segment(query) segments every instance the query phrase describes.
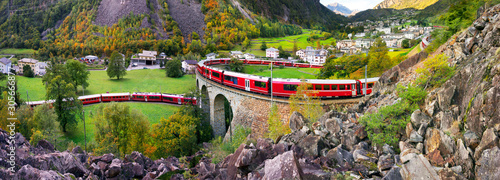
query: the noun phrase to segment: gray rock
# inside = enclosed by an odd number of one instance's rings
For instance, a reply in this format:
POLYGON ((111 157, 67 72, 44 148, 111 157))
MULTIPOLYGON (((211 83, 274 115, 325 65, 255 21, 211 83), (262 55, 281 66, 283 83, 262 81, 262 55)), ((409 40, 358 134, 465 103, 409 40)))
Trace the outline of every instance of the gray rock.
POLYGON ((257 156, 257 150, 255 149, 243 149, 241 153, 236 161, 235 166, 238 167, 242 167, 250 165, 251 161, 257 156))
POLYGON ((332 159, 336 161, 340 166, 344 167, 348 166, 352 166, 354 162, 354 160, 353 156, 350 152, 343 149, 342 150, 342 145, 340 145, 329 151, 328 152, 326 156, 328 159, 332 159))
POLYGON ((422 123, 419 128, 417 132, 419 135, 424 136, 425 136, 426 130, 426 129, 428 125, 427 123, 422 123))
POLYGON ((380 156, 378 161, 377 165, 379 172, 380 172, 391 169, 391 168, 394 164, 394 159, 392 154, 387 154, 389 155, 384 155, 380 156))
POLYGON ((457 164, 463 166, 465 171, 464 173, 467 177, 471 178, 472 177, 474 172, 471 172, 474 166, 471 154, 464 145, 462 139, 458 139, 457 142, 457 150, 454 157, 455 157, 456 163, 457 164))
POLYGON ((328 145, 322 137, 310 134, 297 145, 303 149, 304 149, 304 153, 313 157, 315 157, 319 156, 322 149, 324 148, 328 148, 328 145))
POLYGON ((479 137, 472 131, 468 130, 464 133, 464 137, 466 145, 466 146, 471 148, 474 149, 479 145, 480 141, 479 137))
POLYGON ((110 165, 108 169, 105 173, 106 177, 108 178, 112 178, 118 176, 121 172, 122 170, 121 163, 119 159, 114 159, 112 163, 110 165))
POLYGON ((325 126, 327 131, 332 134, 336 134, 340 132, 342 128, 342 120, 339 118, 330 118, 325 121, 325 126))
POLYGON ((456 173, 458 172, 453 171, 453 169, 449 168, 443 168, 439 170, 438 169, 438 174, 440 178, 440 179, 447 180, 466 180, 466 178, 460 173, 456 173))
POLYGON ((416 143, 424 142, 423 141, 423 137, 417 133, 417 132, 413 130, 410 135, 409 142, 416 143))
POLYGON ((410 153, 406 155, 401 157, 401 162, 402 160, 403 165, 401 173, 403 179, 440 179, 438 175, 429 162, 422 154, 418 155, 415 153, 410 153))
POLYGON ((109 154, 105 154, 99 159, 102 161, 108 163, 112 163, 110 162, 114 159, 114 155, 111 153, 109 154))
POLYGON ((294 132, 301 129, 304 125, 305 123, 305 119, 303 115, 298 112, 294 111, 290 117, 289 122, 289 126, 292 132, 294 132))
POLYGON ((388 172, 387 173, 382 179, 383 180, 402 180, 403 178, 400 172, 401 172, 401 168, 396 166, 393 166, 395 167, 391 167, 393 168, 388 172))
POLYGON ((18 170, 13 179, 45 179, 58 180, 75 179, 74 175, 70 174, 60 174, 55 171, 51 170, 43 171, 45 170, 40 170, 29 165, 24 165, 18 170))
POLYGON ((440 129, 444 131, 446 131, 452 127, 453 120, 454 122, 453 116, 451 111, 442 111, 437 114, 436 118, 440 124, 440 129))
POLYGON ((491 148, 499 145, 499 139, 497 135, 495 133, 493 128, 490 128, 485 131, 484 131, 480 144, 476 147, 474 157, 474 159, 478 160, 479 159, 481 155, 483 150, 491 148))
POLYGON ((423 143, 418 143, 416 147, 416 151, 417 150, 421 152, 424 152, 423 149, 424 148, 423 143))
POLYGON ((284 153, 280 155, 279 155, 272 159, 267 160, 266 159, 264 168, 265 174, 263 178, 264 179, 268 180, 281 179, 303 179, 304 175, 304 174, 296 157, 295 156, 293 151, 288 151, 284 153))
POLYGON ((423 123, 429 124, 431 120, 431 118, 429 116, 422 112, 418 109, 413 112, 411 116, 411 120, 412 124, 416 127, 421 127, 419 126, 423 123))
POLYGON ((41 140, 38 142, 38 146, 43 148, 49 151, 50 152, 54 152, 55 148, 51 143, 45 140, 41 140))
POLYGON ((353 157, 356 163, 357 162, 366 161, 370 161, 371 159, 368 155, 369 152, 364 149, 360 148, 356 149, 353 153, 353 157))
POLYGON ((72 153, 75 154, 80 154, 84 153, 83 149, 79 146, 76 146, 76 147, 72 149, 72 153))
POLYGON ((387 144, 383 144, 385 145, 382 147, 384 155, 385 154, 393 154, 394 156, 395 152, 392 147, 387 144))
POLYGON ((481 157, 476 164, 476 178, 479 179, 498 179, 499 176, 500 178, 500 150, 496 145, 495 147, 482 151, 482 153, 481 157))
POLYGON ((322 167, 318 164, 313 163, 303 158, 301 159, 299 159, 299 164, 304 174, 303 179, 320 180, 326 180, 330 179, 331 175, 330 173, 323 171, 322 167))

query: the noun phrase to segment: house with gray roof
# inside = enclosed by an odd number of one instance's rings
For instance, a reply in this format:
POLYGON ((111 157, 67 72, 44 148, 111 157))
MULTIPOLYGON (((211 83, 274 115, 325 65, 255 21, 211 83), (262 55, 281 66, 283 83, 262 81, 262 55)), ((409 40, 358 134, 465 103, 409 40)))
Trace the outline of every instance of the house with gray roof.
POLYGON ((0 59, 0 72, 6 74, 9 72, 10 72, 11 67, 12 63, 10 59, 4 57, 0 59))

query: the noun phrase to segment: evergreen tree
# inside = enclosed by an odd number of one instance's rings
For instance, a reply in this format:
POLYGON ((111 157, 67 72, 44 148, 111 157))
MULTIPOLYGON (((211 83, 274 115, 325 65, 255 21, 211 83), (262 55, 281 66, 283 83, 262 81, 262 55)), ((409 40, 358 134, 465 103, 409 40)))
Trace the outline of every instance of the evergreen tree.
POLYGON ((120 55, 117 51, 113 51, 110 58, 107 70, 107 74, 110 78, 117 77, 118 80, 122 77, 126 75, 126 71, 125 62, 122 55, 120 55))
POLYGON ((267 48, 267 46, 265 41, 262 41, 262 45, 260 47, 261 50, 265 51, 267 48))
POLYGON ((23 75, 26 77, 34 77, 35 75, 33 71, 29 65, 24 65, 23 68, 23 75))
POLYGON ((243 72, 244 68, 244 66, 243 61, 240 60, 236 58, 231 58, 229 65, 230 70, 236 72, 243 72))

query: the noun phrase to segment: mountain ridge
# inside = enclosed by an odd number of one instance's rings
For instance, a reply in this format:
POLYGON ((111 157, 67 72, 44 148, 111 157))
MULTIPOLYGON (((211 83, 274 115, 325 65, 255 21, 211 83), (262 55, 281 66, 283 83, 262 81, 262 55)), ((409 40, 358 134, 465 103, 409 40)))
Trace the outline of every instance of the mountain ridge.
POLYGON ((437 0, 384 0, 384 1, 375 6, 373 9, 388 9, 386 8, 401 9, 411 8, 418 9, 423 9, 439 1, 437 0))
POLYGON ((352 16, 361 11, 356 10, 352 10, 345 6, 337 2, 335 2, 327 5, 326 7, 336 13, 345 16, 352 16))

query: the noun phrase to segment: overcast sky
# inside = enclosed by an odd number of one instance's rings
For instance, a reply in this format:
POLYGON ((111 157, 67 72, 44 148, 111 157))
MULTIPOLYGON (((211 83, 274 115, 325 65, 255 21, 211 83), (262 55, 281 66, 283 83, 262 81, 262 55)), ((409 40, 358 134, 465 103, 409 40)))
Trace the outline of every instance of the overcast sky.
POLYGON ((384 0, 320 0, 321 3, 326 6, 331 3, 337 2, 347 7, 352 10, 356 10, 355 9, 362 11, 362 10, 371 9, 384 0))

